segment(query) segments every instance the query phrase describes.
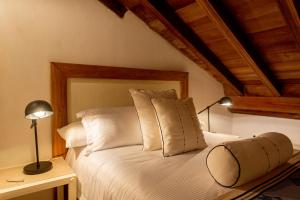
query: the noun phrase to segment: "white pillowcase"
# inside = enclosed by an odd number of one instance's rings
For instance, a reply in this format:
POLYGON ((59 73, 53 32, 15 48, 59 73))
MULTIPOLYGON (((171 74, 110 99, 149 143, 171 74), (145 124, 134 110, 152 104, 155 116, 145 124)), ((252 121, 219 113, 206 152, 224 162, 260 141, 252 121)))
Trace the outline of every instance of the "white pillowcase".
POLYGON ((142 136, 139 123, 138 117, 136 111, 134 107, 115 107, 111 109, 111 112, 108 112, 108 108, 103 110, 99 109, 91 115, 85 115, 82 119, 82 123, 86 131, 87 135, 87 141, 88 145, 86 150, 87 154, 89 154, 95 151, 111 148, 130 145, 142 144, 142 136))
POLYGON ((66 144, 66 148, 72 148, 76 147, 85 146, 87 145, 87 137, 86 132, 81 122, 80 121, 78 122, 74 122, 67 125, 57 130, 60 136, 65 140, 66 144))

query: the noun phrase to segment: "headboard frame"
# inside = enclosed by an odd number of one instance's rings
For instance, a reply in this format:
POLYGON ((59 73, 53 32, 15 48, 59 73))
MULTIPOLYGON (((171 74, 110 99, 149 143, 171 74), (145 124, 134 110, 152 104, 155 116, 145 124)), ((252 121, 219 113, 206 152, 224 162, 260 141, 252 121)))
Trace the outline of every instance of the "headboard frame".
POLYGON ((66 154, 65 142, 59 135, 57 132, 57 129, 63 127, 68 123, 68 119, 67 90, 68 89, 67 85, 68 79, 73 78, 107 79, 139 80, 152 80, 175 81, 179 81, 180 83, 181 94, 180 95, 182 99, 188 97, 188 72, 168 71, 152 70, 131 68, 113 67, 77 64, 59 63, 51 62, 51 101, 53 108, 54 114, 52 118, 51 128, 52 134, 52 157, 63 156, 66 154))

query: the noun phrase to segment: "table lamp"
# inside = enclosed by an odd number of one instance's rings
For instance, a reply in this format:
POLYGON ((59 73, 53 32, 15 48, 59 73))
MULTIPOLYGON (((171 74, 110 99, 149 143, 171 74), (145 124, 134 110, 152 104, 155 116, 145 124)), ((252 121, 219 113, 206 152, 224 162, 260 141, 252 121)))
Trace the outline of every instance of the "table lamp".
POLYGON ((208 116, 208 132, 210 132, 210 107, 211 107, 218 103, 223 106, 229 107, 232 106, 232 101, 230 97, 222 97, 222 98, 208 106, 204 109, 197 113, 198 114, 199 114, 205 111, 205 110, 209 111, 207 112, 208 116))
POLYGON ((23 170, 24 170, 24 173, 29 175, 40 174, 49 171, 52 167, 52 163, 49 161, 39 161, 38 137, 37 130, 37 120, 51 116, 53 113, 51 106, 48 102, 41 100, 31 101, 26 107, 25 112, 25 118, 31 120, 32 120, 31 128, 34 128, 35 139, 36 157, 36 162, 25 166, 23 170))

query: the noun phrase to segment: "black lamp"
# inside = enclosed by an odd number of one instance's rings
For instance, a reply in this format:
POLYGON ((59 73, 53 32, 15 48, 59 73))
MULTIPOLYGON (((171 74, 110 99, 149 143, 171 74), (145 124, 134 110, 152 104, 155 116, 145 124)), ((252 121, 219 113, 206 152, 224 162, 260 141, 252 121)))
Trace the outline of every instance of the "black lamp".
POLYGON ((208 130, 210 133, 210 107, 211 107, 218 103, 223 106, 229 107, 232 106, 232 101, 230 97, 222 97, 222 98, 208 106, 204 109, 197 113, 199 114, 205 111, 206 110, 207 110, 208 116, 208 130))
POLYGON ((43 118, 50 117, 53 113, 53 111, 50 104, 48 102, 41 100, 31 101, 26 107, 25 112, 25 118, 28 119, 32 120, 31 128, 34 128, 35 137, 36 157, 36 162, 28 165, 24 167, 24 173, 29 175, 40 174, 49 171, 52 167, 52 163, 49 161, 39 161, 38 139, 37 134, 37 120, 43 118))

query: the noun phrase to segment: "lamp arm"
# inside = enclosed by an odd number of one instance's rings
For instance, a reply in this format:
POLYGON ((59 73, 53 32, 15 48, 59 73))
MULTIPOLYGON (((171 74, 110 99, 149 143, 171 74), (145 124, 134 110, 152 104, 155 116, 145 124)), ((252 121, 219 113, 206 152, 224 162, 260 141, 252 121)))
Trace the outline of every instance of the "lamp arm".
POLYGON ((203 112, 216 104, 221 100, 219 100, 215 102, 208 106, 204 109, 198 112, 197 114, 199 114, 203 112))
POLYGON ((37 169, 38 169, 40 168, 39 155, 38 141, 37 128, 37 123, 36 119, 33 119, 32 122, 31 128, 34 128, 35 140, 36 156, 36 160, 37 162, 36 161, 37 169))

